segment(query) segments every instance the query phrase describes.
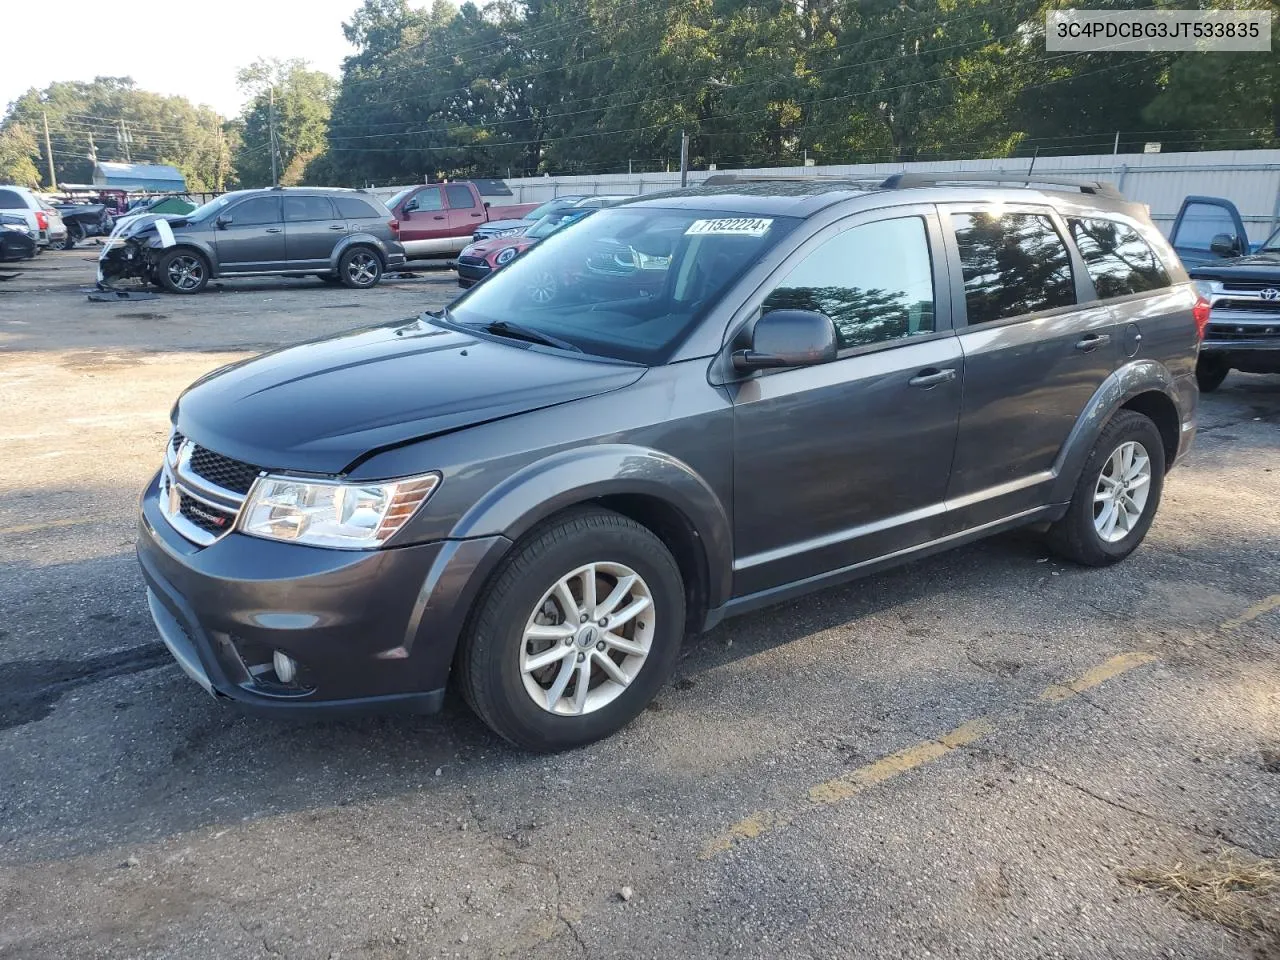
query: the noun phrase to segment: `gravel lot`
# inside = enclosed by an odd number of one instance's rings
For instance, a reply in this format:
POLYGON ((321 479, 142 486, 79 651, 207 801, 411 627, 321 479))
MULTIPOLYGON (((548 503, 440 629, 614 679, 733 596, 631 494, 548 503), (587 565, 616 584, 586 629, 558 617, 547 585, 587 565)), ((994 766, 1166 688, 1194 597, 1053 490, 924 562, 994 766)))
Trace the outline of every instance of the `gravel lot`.
POLYGON ((196 376, 239 355, 442 305, 455 291, 452 274, 435 270, 359 293, 306 280, 235 281, 197 297, 92 305, 81 290, 93 277, 92 250, 42 255, 0 291, 0 712, 0 958, 39 958, 758 957, 1168 958, 1280 957, 1280 897, 1257 862, 1280 853, 1280 379, 1237 375, 1204 403, 1195 453, 1172 477, 1148 543, 1121 567, 1092 572, 1057 563, 1029 536, 1004 537, 738 620, 688 644, 676 680, 638 722, 612 740, 565 756, 531 757, 499 743, 457 702, 438 717, 295 724, 246 718, 208 698, 173 666, 150 624, 133 555, 135 498, 158 463, 173 399, 196 376), (1136 870, 1183 874, 1209 866, 1261 887, 1233 892, 1213 912, 1136 881, 1136 870))

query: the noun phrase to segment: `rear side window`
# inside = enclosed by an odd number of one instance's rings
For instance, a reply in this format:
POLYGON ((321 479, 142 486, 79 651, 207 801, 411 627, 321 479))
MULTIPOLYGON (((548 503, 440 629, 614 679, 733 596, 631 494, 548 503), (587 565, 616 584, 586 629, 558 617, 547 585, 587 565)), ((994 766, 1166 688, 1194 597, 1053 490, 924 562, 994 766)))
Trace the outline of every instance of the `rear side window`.
POLYGON ((1068 250, 1049 217, 1035 214, 1013 213, 997 214, 951 214, 960 254, 969 326, 1071 305, 1076 302, 1074 282, 1068 250))
POLYGON ((468 187, 460 185, 447 185, 445 189, 449 207, 453 209, 460 209, 473 208, 475 204, 474 196, 468 187))
POLYGON ((328 198, 319 196, 299 196, 285 195, 284 200, 284 212, 285 220, 289 222, 331 220, 335 218, 334 210, 328 198))
POLYGON ((10 190, 0 190, 0 209, 26 209, 26 204, 21 196, 17 192, 10 190))
POLYGON ((348 219, 367 219, 386 218, 390 215, 378 211, 369 203, 359 198, 342 196, 332 198, 337 207, 340 217, 348 219))
POLYGON ((1099 297, 1104 299, 1149 291, 1169 286, 1170 278, 1163 264, 1152 249, 1132 227, 1116 221, 1098 218, 1068 220, 1069 227, 1099 297))
POLYGON ((279 222, 281 218, 279 198, 272 196, 249 198, 228 211, 235 225, 247 225, 271 223, 279 222))
POLYGON ((841 350, 933 332, 935 328, 933 275, 925 221, 918 217, 905 217, 856 226, 830 239, 804 258, 765 299, 764 310, 802 309, 820 312, 832 318, 841 350))

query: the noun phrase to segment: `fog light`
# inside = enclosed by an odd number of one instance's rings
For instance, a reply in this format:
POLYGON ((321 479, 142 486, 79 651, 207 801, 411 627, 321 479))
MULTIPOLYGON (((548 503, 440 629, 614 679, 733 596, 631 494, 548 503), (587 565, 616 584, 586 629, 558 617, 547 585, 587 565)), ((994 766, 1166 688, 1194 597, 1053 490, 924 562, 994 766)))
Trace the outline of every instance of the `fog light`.
POLYGON ((297 675, 297 662, 281 651, 276 650, 273 655, 273 666, 278 679, 283 684, 292 684, 297 675))

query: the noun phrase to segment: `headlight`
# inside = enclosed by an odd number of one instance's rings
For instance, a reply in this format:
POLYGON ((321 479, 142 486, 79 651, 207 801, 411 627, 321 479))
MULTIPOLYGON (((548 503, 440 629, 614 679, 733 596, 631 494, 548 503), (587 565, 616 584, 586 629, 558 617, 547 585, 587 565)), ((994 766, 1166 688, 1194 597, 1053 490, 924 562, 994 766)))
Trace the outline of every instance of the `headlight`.
POLYGON ((381 546, 407 522, 438 485, 440 477, 435 473, 380 483, 345 483, 326 481, 306 481, 285 477, 263 477, 256 482, 245 505, 240 530, 248 535, 320 546, 359 549, 371 549, 381 546))
POLYGON ((1207 299, 1211 299, 1214 290, 1212 281, 1196 280, 1194 283, 1196 290, 1207 299))
POLYGON ((499 252, 495 258, 496 265, 504 265, 510 262, 516 256, 518 251, 513 247, 508 247, 499 252))

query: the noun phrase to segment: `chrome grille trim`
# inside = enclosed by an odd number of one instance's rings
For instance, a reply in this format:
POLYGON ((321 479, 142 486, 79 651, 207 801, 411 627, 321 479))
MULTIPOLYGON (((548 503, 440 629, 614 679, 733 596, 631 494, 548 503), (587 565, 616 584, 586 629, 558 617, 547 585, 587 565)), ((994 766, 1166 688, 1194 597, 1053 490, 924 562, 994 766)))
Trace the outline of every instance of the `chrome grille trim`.
POLYGON ((167 445, 160 481, 160 512, 174 529, 186 539, 201 546, 208 546, 223 538, 237 527, 247 496, 215 485, 195 474, 190 468, 190 459, 198 444, 174 431, 167 445), (215 533, 200 527, 183 515, 181 501, 183 496, 228 517, 226 528, 215 533))

